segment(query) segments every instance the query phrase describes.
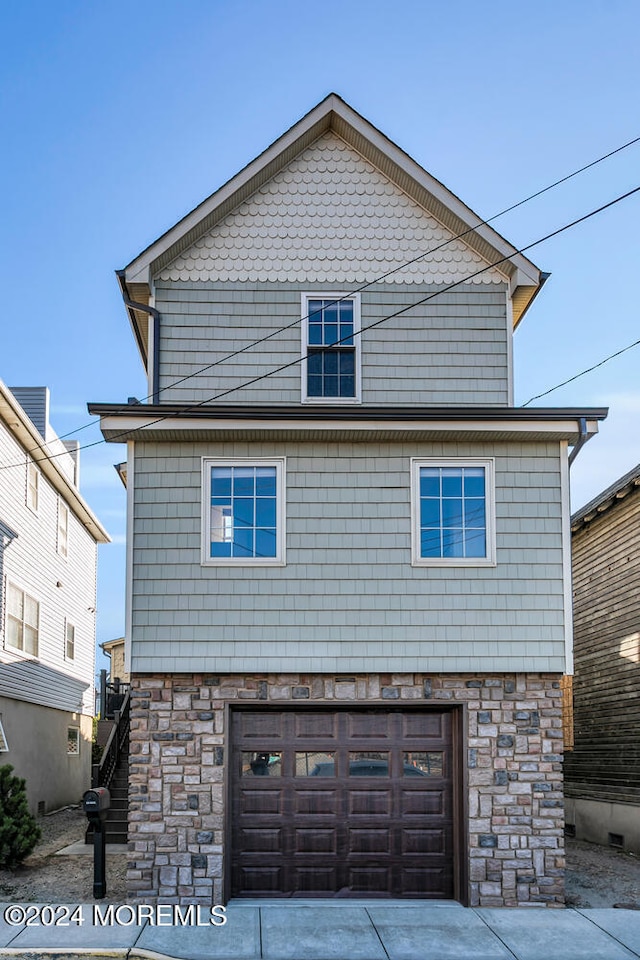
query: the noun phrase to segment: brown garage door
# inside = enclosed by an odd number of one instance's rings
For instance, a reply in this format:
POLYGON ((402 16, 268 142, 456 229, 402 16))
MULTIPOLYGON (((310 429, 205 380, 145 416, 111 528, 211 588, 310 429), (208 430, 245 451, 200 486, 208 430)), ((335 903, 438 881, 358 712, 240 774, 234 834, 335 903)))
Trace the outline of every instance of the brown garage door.
POLYGON ((453 757, 452 716, 450 712, 361 710, 239 711, 232 712, 232 894, 237 896, 386 897, 452 898, 453 894, 453 757))

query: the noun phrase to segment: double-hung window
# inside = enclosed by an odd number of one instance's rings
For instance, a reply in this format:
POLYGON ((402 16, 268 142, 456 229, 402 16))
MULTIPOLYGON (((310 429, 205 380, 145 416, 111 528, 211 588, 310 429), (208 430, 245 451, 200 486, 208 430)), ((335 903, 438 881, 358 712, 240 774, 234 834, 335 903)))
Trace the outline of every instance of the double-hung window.
POLYGON ((75 660, 75 628, 73 624, 68 621, 65 621, 65 659, 71 661, 75 660))
POLYGON ((358 402, 360 398, 360 300, 358 295, 349 296, 338 294, 306 295, 302 297, 303 334, 302 351, 305 358, 302 365, 302 399, 306 402, 358 402))
POLYGON ((494 478, 494 468, 492 459, 426 460, 412 459, 412 559, 414 565, 451 566, 495 565, 494 478))
POLYGON ((57 544, 58 553, 65 558, 68 556, 68 544, 69 522, 69 510, 60 498, 58 501, 58 521, 57 544))
POLYGON ((203 507, 203 563, 214 565, 283 565, 285 549, 284 518, 284 458, 265 460, 228 460, 204 458, 202 495, 203 507))
POLYGON ((7 583, 7 607, 6 630, 7 645, 34 657, 38 657, 39 639, 39 603, 33 598, 12 583, 7 583))
POLYGON ((39 481, 40 475, 38 469, 33 461, 29 461, 27 465, 27 476, 26 499, 27 506, 35 513, 38 513, 39 493, 39 481))

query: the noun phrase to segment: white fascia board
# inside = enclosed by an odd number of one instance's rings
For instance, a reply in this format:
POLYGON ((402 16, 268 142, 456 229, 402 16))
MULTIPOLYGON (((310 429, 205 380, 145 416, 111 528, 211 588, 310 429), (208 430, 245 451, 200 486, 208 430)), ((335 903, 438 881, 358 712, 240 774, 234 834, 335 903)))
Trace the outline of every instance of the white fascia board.
POLYGON ((42 437, 4 383, 0 380, 0 417, 18 442, 41 470, 53 487, 84 527, 98 543, 110 543, 111 539, 106 531, 77 490, 56 462, 56 454, 44 441, 42 437))
POLYGON ((569 474, 568 445, 564 440, 561 444, 561 458, 560 463, 561 483, 562 519, 562 553, 565 647, 565 674, 570 675, 574 674, 573 641, 573 601, 572 578, 571 533, 570 485, 569 474))
MULTIPOLYGON (((136 433, 140 438, 167 431, 186 434, 190 432, 205 433, 215 431, 237 436, 249 431, 258 431, 266 433, 289 432, 293 435, 302 431, 316 431, 326 433, 357 432, 365 435, 377 432, 405 432, 418 434, 433 433, 519 434, 536 433, 548 434, 559 439, 569 439, 579 430, 578 419, 521 421, 506 420, 365 420, 357 419, 349 420, 255 419, 166 417, 159 419, 157 415, 148 417, 104 416, 101 421, 101 429, 107 441, 111 431, 120 439, 113 442, 135 439, 136 433)), ((598 433, 598 420, 587 420, 588 434, 598 433)))

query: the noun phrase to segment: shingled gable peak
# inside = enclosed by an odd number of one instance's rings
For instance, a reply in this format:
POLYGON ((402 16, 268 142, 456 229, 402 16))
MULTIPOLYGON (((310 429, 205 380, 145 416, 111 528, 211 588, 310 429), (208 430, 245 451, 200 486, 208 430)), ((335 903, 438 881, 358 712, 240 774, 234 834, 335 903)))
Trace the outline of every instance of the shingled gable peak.
MULTIPOLYGON (((540 270, 480 218, 456 196, 333 92, 322 101, 244 168, 135 258, 118 276, 125 299, 147 305, 151 302, 153 280, 176 264, 174 278, 188 278, 190 268, 183 258, 215 232, 224 228, 229 217, 241 209, 245 213, 248 202, 267 189, 270 182, 306 157, 317 162, 317 150, 334 148, 334 156, 350 155, 361 165, 360 176, 367 169, 381 190, 383 185, 401 195, 414 217, 419 210, 423 221, 412 248, 397 251, 397 263, 382 263, 379 273, 358 279, 367 282, 413 258, 432 224, 436 244, 464 233, 464 240, 455 241, 444 259, 459 259, 463 250, 476 265, 476 271, 500 261, 498 269, 502 279, 509 283, 512 298, 514 327, 518 323, 542 283, 540 270)), ((148 313, 129 306, 129 313, 142 354, 146 361, 148 313)), ((281 272, 289 268, 286 260, 278 264, 281 272)), ((396 232, 402 232, 402 221, 395 221, 396 232)), ((265 279, 258 272, 250 279, 265 279)), ((426 250, 434 244, 426 242, 426 250)))

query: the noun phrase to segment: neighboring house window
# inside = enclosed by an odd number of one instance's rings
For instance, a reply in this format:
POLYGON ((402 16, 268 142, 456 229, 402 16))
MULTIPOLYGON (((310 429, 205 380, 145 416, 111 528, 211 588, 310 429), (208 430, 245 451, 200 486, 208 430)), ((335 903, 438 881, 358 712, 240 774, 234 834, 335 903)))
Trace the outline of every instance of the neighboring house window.
POLYGON ((7 615, 6 632, 7 644, 15 649, 33 656, 38 656, 39 634, 39 604, 36 600, 14 585, 8 582, 7 587, 7 615))
POLYGON ((68 660, 75 660, 75 626, 66 620, 65 629, 65 658, 68 660))
POLYGON ((4 729, 2 723, 1 716, 0 718, 0 752, 9 752, 9 746, 6 737, 4 729))
POLYGON ((302 365, 302 397, 304 401, 331 402, 358 401, 360 397, 360 336, 360 301, 358 296, 345 297, 339 294, 325 295, 303 295, 302 302, 303 319, 302 328, 303 333, 302 350, 306 359, 302 365))
POLYGON ((39 492, 39 471, 33 462, 29 461, 27 465, 27 485, 26 498, 27 506, 34 512, 38 512, 39 492))
POLYGON ((227 461, 203 458, 203 564, 284 564, 284 459, 251 461, 239 460, 227 461))
POLYGON ((491 565, 495 563, 494 489, 493 460, 423 460, 413 459, 412 464, 412 502, 413 512, 412 535, 413 543, 412 558, 414 565, 463 566, 491 565))
POLYGON ((80 732, 78 727, 68 727, 67 734, 67 754, 70 756, 78 756, 80 753, 80 732))
POLYGON ((57 548, 60 555, 66 558, 68 554, 69 511, 65 504, 59 498, 58 505, 58 535, 57 548))

